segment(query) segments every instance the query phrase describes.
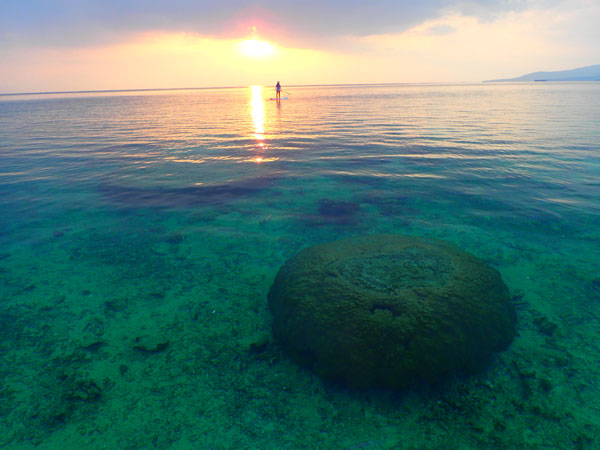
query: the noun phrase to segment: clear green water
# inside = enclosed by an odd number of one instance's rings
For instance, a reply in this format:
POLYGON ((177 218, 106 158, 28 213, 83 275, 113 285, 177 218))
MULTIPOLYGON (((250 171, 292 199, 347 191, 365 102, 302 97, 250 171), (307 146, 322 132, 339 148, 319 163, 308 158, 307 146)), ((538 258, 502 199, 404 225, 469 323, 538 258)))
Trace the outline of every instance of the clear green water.
POLYGON ((360 449, 600 448, 600 273, 600 85, 596 83, 545 83, 516 85, 311 87, 290 89, 290 99, 280 104, 268 100, 272 92, 242 89, 97 95, 0 97, 0 448, 360 449), (496 356, 485 373, 404 392, 358 392, 327 384, 289 359, 272 340, 266 294, 280 265, 302 248, 320 242, 369 233, 399 233, 450 240, 497 268, 511 291, 518 313, 518 336, 508 350, 496 356))

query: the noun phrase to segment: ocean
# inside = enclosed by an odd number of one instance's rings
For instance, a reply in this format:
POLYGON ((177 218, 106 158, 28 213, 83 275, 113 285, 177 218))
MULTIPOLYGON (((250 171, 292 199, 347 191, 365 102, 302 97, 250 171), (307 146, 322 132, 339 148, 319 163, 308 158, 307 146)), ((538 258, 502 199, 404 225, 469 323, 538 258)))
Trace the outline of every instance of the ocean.
POLYGON ((273 88, 252 88, 0 96, 0 448, 123 449, 600 449, 600 272, 600 83, 572 83, 328 86, 285 87, 282 102, 269 101, 273 88), (508 349, 494 356, 483 372, 399 391, 361 390, 325 381, 290 358, 274 338, 267 294, 282 264, 306 246, 381 232, 450 241, 498 270, 509 289, 517 314, 517 335, 508 349))

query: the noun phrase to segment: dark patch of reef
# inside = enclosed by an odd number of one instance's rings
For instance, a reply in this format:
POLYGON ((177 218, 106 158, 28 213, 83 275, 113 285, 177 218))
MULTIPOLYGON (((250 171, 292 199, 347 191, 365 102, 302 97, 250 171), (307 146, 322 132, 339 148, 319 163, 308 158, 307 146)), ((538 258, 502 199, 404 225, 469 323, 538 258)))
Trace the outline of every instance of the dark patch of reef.
POLYGON ((357 225, 360 221, 360 216, 361 210, 360 203, 353 201, 335 200, 324 198, 319 201, 315 211, 308 214, 299 215, 298 222, 306 226, 327 226, 344 227, 357 225))
POLYGON ((377 387, 399 389, 423 382, 436 383, 454 373, 474 373, 485 367, 492 354, 506 349, 515 336, 516 315, 507 288, 496 270, 450 243, 397 235, 372 235, 313 246, 303 250, 285 263, 278 273, 268 295, 269 303, 274 317, 273 324, 274 335, 288 352, 299 362, 311 368, 324 379, 343 382, 353 387, 364 388, 377 387))
POLYGON ((170 209, 184 208, 196 206, 225 204, 246 197, 251 196, 268 189, 272 186, 276 178, 272 176, 261 176, 228 183, 171 188, 150 186, 151 187, 134 187, 108 183, 99 184, 98 190, 105 199, 113 203, 129 207, 140 207, 170 209))

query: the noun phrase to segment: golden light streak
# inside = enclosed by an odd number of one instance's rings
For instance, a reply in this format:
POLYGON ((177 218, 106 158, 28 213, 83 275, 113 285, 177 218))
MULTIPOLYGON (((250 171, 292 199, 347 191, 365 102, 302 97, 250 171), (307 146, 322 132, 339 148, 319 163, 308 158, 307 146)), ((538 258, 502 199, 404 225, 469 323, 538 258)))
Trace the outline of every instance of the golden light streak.
POLYGON ((254 138, 258 141, 257 143, 260 147, 264 147, 264 141, 265 137, 264 126, 265 115, 264 110, 264 102, 262 96, 262 86, 251 86, 251 90, 250 111, 253 123, 254 131, 254 138))

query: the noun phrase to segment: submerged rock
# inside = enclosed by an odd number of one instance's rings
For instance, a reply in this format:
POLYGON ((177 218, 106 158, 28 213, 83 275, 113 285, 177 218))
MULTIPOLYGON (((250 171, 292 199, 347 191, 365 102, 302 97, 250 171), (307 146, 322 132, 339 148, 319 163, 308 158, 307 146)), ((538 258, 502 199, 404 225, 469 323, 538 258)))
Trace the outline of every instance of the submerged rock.
POLYGON ((372 235, 318 245, 303 250, 286 262, 277 275, 268 295, 269 303, 274 317, 273 328, 275 336, 297 361, 310 367, 326 380, 342 381, 359 388, 377 387, 401 388, 420 382, 436 383, 451 373, 461 372, 470 373, 483 368, 493 353, 506 349, 514 337, 516 317, 507 289, 498 272, 475 257, 446 242, 394 235, 372 235))
POLYGON ((167 348, 169 344, 169 340, 165 337, 160 335, 152 334, 144 334, 146 335, 139 336, 134 339, 134 348, 139 351, 145 353, 156 353, 161 352, 167 348))

